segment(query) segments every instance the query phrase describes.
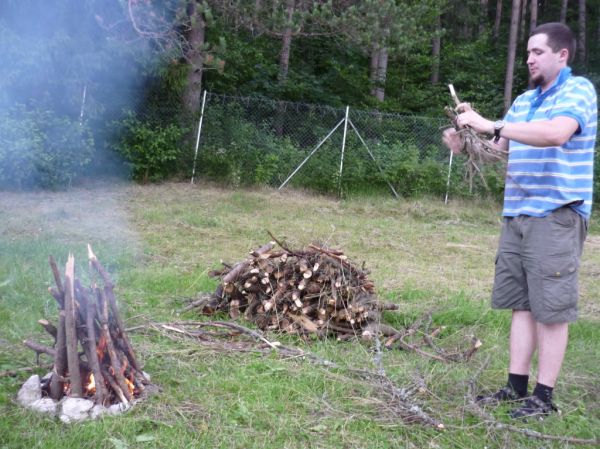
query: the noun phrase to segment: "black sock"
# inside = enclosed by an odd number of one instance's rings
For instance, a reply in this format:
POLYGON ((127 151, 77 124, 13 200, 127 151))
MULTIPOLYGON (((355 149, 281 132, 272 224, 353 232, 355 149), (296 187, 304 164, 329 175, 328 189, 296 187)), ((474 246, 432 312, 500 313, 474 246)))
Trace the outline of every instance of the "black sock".
POLYGON ((528 375, 524 375, 509 373, 507 385, 513 389, 520 397, 524 397, 527 395, 528 381, 529 377, 528 375))
POLYGON ((553 388, 538 382, 535 387, 533 393, 533 395, 537 397, 546 403, 550 403, 552 399, 552 396, 553 388))

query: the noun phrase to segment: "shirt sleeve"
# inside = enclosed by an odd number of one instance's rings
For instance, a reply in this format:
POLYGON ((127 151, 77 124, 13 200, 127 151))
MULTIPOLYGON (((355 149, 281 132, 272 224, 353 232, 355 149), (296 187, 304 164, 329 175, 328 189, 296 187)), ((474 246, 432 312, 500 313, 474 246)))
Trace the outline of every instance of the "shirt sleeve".
POLYGON ((564 87, 558 95, 554 106, 549 115, 549 120, 559 116, 566 117, 570 117, 576 120, 579 125, 578 133, 586 127, 594 111, 593 110, 596 106, 596 93, 592 84, 584 78, 580 78, 576 81, 564 87))

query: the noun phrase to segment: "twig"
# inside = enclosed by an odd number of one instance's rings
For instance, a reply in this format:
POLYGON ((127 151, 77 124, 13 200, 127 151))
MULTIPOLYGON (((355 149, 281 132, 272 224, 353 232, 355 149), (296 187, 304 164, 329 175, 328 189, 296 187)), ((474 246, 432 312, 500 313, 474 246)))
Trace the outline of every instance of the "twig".
MULTIPOLYGON (((271 349, 275 349, 281 355, 287 358, 301 358, 310 362, 332 369, 344 369, 353 376, 367 381, 372 388, 390 404, 395 406, 398 413, 405 422, 410 423, 419 422, 433 427, 440 431, 446 427, 439 421, 431 417, 418 405, 411 400, 411 395, 408 389, 398 388, 383 372, 376 372, 364 369, 343 368, 334 362, 322 358, 317 355, 298 348, 289 347, 268 340, 259 332, 247 328, 236 323, 213 321, 211 322, 195 322, 196 326, 210 326, 230 328, 261 342, 271 349)), ((154 330, 166 330, 184 335, 191 336, 190 332, 180 327, 190 323, 149 323, 147 328, 154 330)))

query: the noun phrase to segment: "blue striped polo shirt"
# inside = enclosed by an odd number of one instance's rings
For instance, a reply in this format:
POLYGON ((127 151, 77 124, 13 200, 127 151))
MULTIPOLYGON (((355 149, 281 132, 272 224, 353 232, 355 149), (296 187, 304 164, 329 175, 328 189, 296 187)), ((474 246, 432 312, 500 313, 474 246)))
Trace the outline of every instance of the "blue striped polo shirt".
POLYGON ((591 82, 582 77, 571 75, 571 69, 567 67, 562 69, 554 83, 546 92, 542 93, 540 87, 525 92, 516 99, 505 117, 506 122, 530 122, 550 120, 558 116, 571 117, 579 123, 579 129, 563 146, 545 147, 535 147, 510 140, 504 202, 503 216, 511 217, 522 215, 541 217, 564 205, 569 204, 582 216, 589 218, 591 212, 593 185, 593 168, 597 123, 597 102, 595 89, 591 82))

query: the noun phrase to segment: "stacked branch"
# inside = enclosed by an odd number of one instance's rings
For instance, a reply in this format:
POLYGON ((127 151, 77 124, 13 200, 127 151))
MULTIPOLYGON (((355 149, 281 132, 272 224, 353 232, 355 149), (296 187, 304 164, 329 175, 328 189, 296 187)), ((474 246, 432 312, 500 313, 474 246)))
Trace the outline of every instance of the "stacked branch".
MULTIPOLYGON (((458 112, 453 108, 446 106, 445 113, 450 120, 452 125, 460 137, 461 141, 460 151, 467 156, 467 174, 469 181, 470 190, 472 191, 473 179, 477 173, 486 189, 490 190, 481 170, 482 165, 486 163, 495 163, 499 162, 506 164, 508 157, 508 151, 502 149, 490 142, 490 137, 477 133, 471 128, 458 125, 457 120, 458 112)), ((456 107, 461 103, 455 92, 453 85, 451 83, 449 87, 451 95, 456 107)))
POLYGON ((248 258, 232 266, 226 265, 223 269, 211 272, 212 276, 221 278, 221 283, 212 296, 192 303, 187 309, 197 307, 202 313, 209 314, 225 310, 233 320, 242 315, 263 330, 280 330, 288 333, 311 334, 323 337, 332 332, 342 338, 356 335, 371 322, 379 322, 381 310, 397 308, 396 304, 384 304, 375 297, 374 283, 369 279, 367 271, 350 263, 343 251, 314 245, 301 250, 290 250, 281 245, 276 249, 276 242, 271 242, 251 252, 248 258))
POLYGON ((102 280, 101 284, 96 282, 89 288, 84 288, 75 276, 75 258, 70 254, 67 260, 63 279, 53 257, 49 260, 56 286, 49 289, 50 294, 57 300, 59 314, 56 326, 47 320, 40 320, 39 323, 55 340, 54 348, 27 340, 23 343, 38 354, 43 353, 54 359, 52 374, 49 383, 45 385, 46 393, 55 400, 60 400, 63 396, 92 398, 97 404, 107 405, 120 402, 126 405, 141 394, 148 382, 138 363, 128 338, 117 307, 112 281, 88 245, 89 263, 94 272, 98 274, 102 280))

